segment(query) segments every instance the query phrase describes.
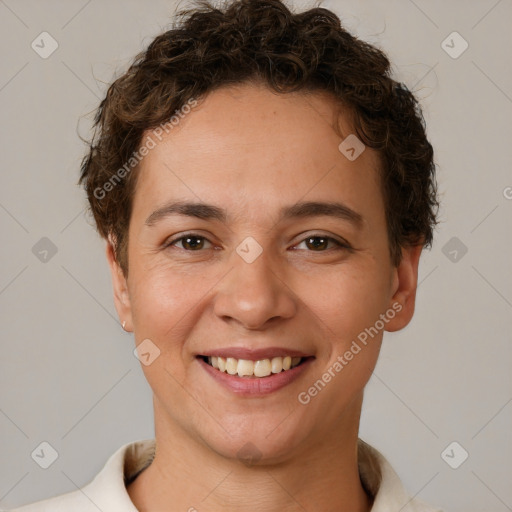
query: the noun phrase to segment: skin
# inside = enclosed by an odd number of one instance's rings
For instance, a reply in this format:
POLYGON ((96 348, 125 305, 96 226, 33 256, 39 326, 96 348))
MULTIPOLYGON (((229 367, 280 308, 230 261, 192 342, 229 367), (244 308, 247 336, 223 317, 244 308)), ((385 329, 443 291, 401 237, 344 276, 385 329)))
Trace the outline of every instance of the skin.
POLYGON ((397 302, 402 308, 384 328, 395 332, 408 324, 413 315, 421 246, 404 248, 400 266, 391 265, 377 154, 368 147, 354 162, 347 159, 337 148, 351 130, 347 112, 338 115, 332 99, 322 92, 279 95, 260 85, 248 84, 215 90, 189 114, 141 161, 129 229, 127 277, 122 273, 109 242, 106 255, 112 272, 115 306, 126 330, 134 332, 136 345, 148 338, 162 351, 150 366, 141 366, 154 394, 156 453, 153 463, 127 488, 131 499, 140 511, 158 510, 243 511, 249 508, 263 512, 292 511, 368 511, 372 505, 359 480, 357 464, 357 439, 364 388, 376 364, 382 339, 382 330, 305 406, 298 402, 298 393, 305 391, 348 350, 353 340, 397 302), (229 346, 259 347, 280 346, 312 353, 316 359, 299 379, 264 397, 243 398, 220 386, 200 365, 195 356, 210 349, 229 346), (344 219, 322 216, 279 220, 278 209, 300 201, 340 201, 363 216, 360 227, 344 219), (229 222, 172 215, 148 227, 144 222, 153 211, 170 200, 200 201, 226 208, 229 222), (263 253, 250 265, 237 254, 236 247, 249 235, 262 246, 263 253), (251 466, 237 459, 237 452, 250 441, 262 457, 251 466), (182 241, 164 248, 163 243, 192 232, 201 236, 198 250, 182 241), (351 250, 320 242, 325 235, 350 243, 351 250))

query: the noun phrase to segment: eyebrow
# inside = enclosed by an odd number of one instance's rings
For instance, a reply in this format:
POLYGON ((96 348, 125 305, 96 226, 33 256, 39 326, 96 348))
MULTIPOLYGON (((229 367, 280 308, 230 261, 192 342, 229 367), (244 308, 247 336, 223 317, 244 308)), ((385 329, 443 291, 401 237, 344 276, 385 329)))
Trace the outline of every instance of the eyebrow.
MULTIPOLYGON (((348 221, 358 227, 362 226, 363 220, 363 216, 347 206, 338 202, 326 202, 310 201, 308 202, 301 202, 288 206, 282 207, 279 212, 279 219, 283 220, 295 218, 304 218, 320 216, 328 216, 348 221)), ((152 212, 144 223, 148 226, 153 226, 159 221, 167 217, 174 215, 193 217, 205 220, 217 220, 223 223, 227 223, 228 217, 226 210, 217 206, 199 202, 177 201, 168 203, 152 212)))

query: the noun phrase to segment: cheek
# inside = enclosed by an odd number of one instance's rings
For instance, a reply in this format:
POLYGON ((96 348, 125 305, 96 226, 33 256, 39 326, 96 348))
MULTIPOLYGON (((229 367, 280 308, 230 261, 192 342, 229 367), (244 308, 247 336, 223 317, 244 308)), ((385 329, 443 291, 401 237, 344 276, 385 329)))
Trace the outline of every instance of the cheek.
POLYGON ((214 287, 216 281, 215 277, 207 277, 207 272, 192 275, 162 265, 161 267, 146 268, 140 272, 134 272, 133 286, 131 286, 130 293, 135 336, 138 341, 148 338, 155 342, 162 352, 179 350, 195 326, 208 301, 208 291, 214 287))
POLYGON ((375 266, 362 264, 357 266, 345 267, 340 266, 339 270, 329 273, 324 282, 320 280, 309 282, 302 296, 306 298, 304 302, 315 312, 319 320, 325 325, 326 329, 336 341, 336 345, 344 345, 366 328, 374 324, 388 304, 389 284, 383 269, 379 270, 375 266))
POLYGON ((388 305, 389 286, 386 269, 376 265, 373 258, 367 257, 357 265, 342 267, 336 272, 332 272, 324 284, 316 282, 316 291, 310 283, 308 291, 304 291, 304 296, 315 297, 315 301, 305 302, 314 312, 324 340, 323 350, 319 355, 318 379, 329 379, 329 389, 322 400, 335 401, 340 407, 348 404, 344 403, 362 390, 370 377, 378 359, 382 338, 382 330, 375 331, 371 329, 376 323, 388 305))
POLYGON ((201 308, 201 300, 207 289, 201 279, 185 277, 176 272, 171 272, 167 269, 157 269, 153 268, 137 275, 131 290, 132 314, 136 346, 148 338, 158 349, 158 355, 150 365, 141 365, 146 379, 156 396, 162 399, 167 392, 177 399, 180 395, 181 383, 185 378, 186 356, 184 352, 185 342, 197 323, 197 316, 201 308))
POLYGON ((201 272, 195 268, 193 272, 164 263, 149 268, 141 266, 140 271, 133 272, 133 285, 130 290, 134 331, 137 344, 148 337, 156 344, 163 355, 168 354, 167 363, 173 367, 175 372, 185 363, 194 347, 186 341, 204 338, 200 335, 201 319, 208 317, 208 311, 212 306, 212 296, 225 273, 225 269, 204 268, 201 272))
POLYGON ((383 277, 383 273, 368 265, 364 270, 360 269, 332 274, 330 279, 324 283, 323 291, 319 293, 319 287, 313 295, 310 290, 310 297, 316 297, 315 301, 306 303, 315 313, 316 319, 324 339, 323 349, 319 354, 318 370, 310 383, 311 387, 303 390, 309 398, 319 394, 314 406, 319 408, 318 413, 324 415, 326 420, 345 408, 354 397, 359 396, 372 374, 378 359, 382 338, 382 330, 371 330, 387 307, 388 284, 383 277))
POLYGON ((382 330, 370 337, 365 330, 374 325, 386 306, 386 283, 379 273, 367 266, 364 270, 340 272, 332 274, 330 279, 325 281, 323 288, 317 288, 313 295, 311 289, 309 297, 316 297, 316 301, 307 303, 308 307, 314 310, 316 323, 322 331, 323 344, 318 345, 319 352, 317 369, 296 398, 311 409, 311 417, 322 417, 326 426, 340 420, 340 415, 349 410, 354 400, 360 399, 362 391, 370 378, 377 362, 382 340, 382 330))

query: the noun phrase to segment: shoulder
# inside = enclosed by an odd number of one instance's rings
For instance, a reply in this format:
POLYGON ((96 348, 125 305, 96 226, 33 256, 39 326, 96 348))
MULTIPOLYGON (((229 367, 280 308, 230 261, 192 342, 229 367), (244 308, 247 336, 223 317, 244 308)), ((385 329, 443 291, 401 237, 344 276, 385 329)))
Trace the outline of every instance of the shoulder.
POLYGON ((149 439, 126 444, 117 450, 107 461, 103 468, 90 483, 81 488, 71 492, 30 504, 12 510, 9 512, 97 512, 101 510, 112 512, 137 512, 126 490, 125 481, 151 461, 155 448, 155 440, 149 439))
POLYGON ((98 509, 92 502, 88 500, 86 496, 77 490, 72 492, 27 505, 14 509, 9 512, 68 512, 71 510, 79 512, 97 512, 98 509))
POLYGON ((371 512, 386 512, 390 510, 399 510, 402 512, 442 512, 440 509, 430 506, 418 499, 410 496, 405 489, 397 474, 383 455, 373 447, 359 439, 358 448, 358 454, 359 470, 362 483, 370 494, 373 495, 374 500, 371 512))

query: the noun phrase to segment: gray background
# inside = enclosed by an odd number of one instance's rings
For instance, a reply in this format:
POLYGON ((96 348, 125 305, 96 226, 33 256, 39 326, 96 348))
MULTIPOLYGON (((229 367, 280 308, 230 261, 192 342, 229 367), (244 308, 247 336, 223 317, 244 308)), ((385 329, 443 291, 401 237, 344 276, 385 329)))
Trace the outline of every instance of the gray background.
MULTIPOLYGON (((130 59, 168 25, 176 4, 168 1, 0 0, 0 31, 2 62, 0 79, 1 141, 0 224, 1 228, 0 315, 2 328, 0 382, 0 507, 7 508, 69 491, 90 481, 113 452, 124 443, 153 436, 151 393, 133 351, 133 337, 121 331, 113 305, 111 287, 102 244, 84 213, 85 196, 75 184, 84 147, 76 131, 87 137, 93 111, 115 74, 125 70, 130 59), (60 46, 48 59, 42 59, 30 46, 42 31, 48 31, 60 46), (46 470, 35 463, 30 454, 45 440, 57 450, 59 458, 46 470), (43 236, 51 240, 58 251, 42 262, 33 248, 43 236)), ((333 1, 323 3, 337 12, 349 30, 386 50, 395 64, 396 74, 421 97, 432 143, 435 147, 443 204, 435 247, 422 255, 416 316, 403 332, 386 335, 380 361, 367 389, 360 436, 378 448, 391 462, 412 495, 454 512, 512 511, 510 467, 512 456, 512 379, 510 369, 512 350, 512 283, 511 262, 512 204, 511 142, 512 74, 510 67, 512 4, 510 0, 454 1, 391 0, 383 1, 333 1), (450 57, 440 44, 455 30, 470 44, 459 58, 450 57), (440 455, 453 440, 459 443, 447 458, 440 455), (446 463, 459 464, 465 449, 469 458, 455 470, 446 463)), ((447 39, 452 52, 461 49, 460 41, 447 39)), ((296 7, 313 4, 295 1, 296 7)))

